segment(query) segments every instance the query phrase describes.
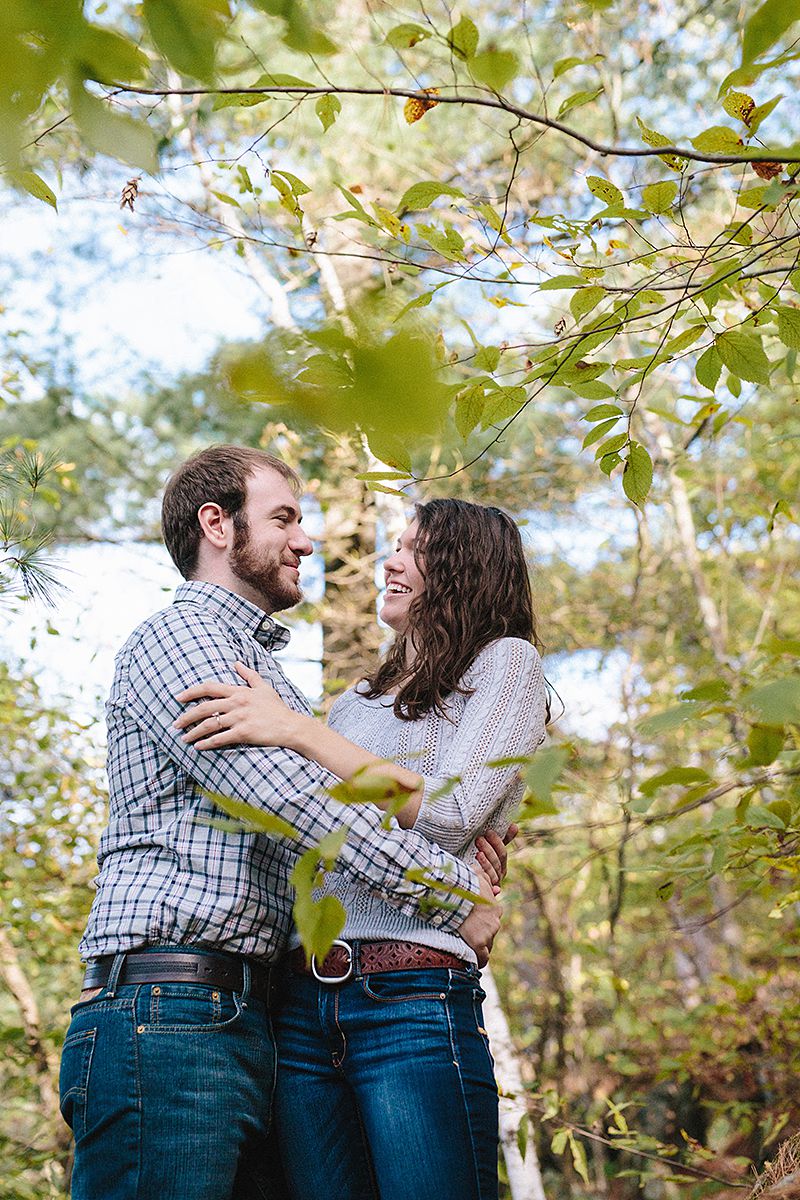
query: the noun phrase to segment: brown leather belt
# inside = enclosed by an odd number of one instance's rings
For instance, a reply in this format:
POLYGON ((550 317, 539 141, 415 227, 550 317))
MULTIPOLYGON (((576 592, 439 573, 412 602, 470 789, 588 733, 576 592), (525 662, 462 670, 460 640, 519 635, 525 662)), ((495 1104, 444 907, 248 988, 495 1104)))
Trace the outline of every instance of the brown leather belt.
POLYGON ((356 972, 360 975, 417 969, 440 968, 465 971, 474 969, 473 965, 454 954, 416 943, 401 941, 355 941, 351 943, 337 939, 322 964, 318 963, 315 956, 308 962, 303 948, 299 947, 289 953, 286 961, 293 972, 310 975, 324 983, 333 984, 347 982, 356 972))
MULTIPOLYGON (((250 996, 268 1002, 274 989, 274 970, 266 964, 242 956, 205 953, 193 953, 167 950, 155 952, 128 951, 118 979, 118 984, 171 983, 185 983, 198 984, 218 989, 243 992, 245 982, 244 963, 248 963, 250 970, 250 996)), ((104 987, 108 981, 114 959, 113 954, 88 962, 82 989, 104 987)))

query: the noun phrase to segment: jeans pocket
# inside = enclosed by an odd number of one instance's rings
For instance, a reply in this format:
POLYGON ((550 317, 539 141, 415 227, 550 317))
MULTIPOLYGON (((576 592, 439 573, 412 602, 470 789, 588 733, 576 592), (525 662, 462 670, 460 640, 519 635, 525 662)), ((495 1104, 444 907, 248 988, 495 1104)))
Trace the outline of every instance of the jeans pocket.
POLYGON ((446 969, 434 968, 425 970, 392 971, 365 975, 360 980, 364 994, 373 1001, 389 1004, 421 1000, 446 1000, 449 986, 448 973, 446 969))
POLYGON ((89 1028, 68 1033, 63 1046, 60 1071, 60 1107, 63 1118, 72 1131, 77 1142, 85 1131, 87 1092, 96 1037, 96 1028, 89 1028))
POLYGON ((239 1020, 243 1011, 240 996, 236 993, 206 986, 163 983, 163 984, 142 986, 137 1001, 137 1034, 166 1033, 179 1034, 206 1033, 224 1030, 239 1020))

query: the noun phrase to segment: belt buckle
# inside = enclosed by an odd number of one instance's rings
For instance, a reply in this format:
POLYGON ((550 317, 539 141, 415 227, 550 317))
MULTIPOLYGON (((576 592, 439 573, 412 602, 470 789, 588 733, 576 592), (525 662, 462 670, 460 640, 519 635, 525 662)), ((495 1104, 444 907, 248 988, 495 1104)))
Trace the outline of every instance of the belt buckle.
POLYGON ((352 977, 354 972, 353 953, 353 947, 347 942, 340 939, 334 939, 331 946, 331 950, 337 946, 344 948, 347 952, 348 956, 347 970, 343 975, 337 976, 323 976, 318 972, 316 955, 312 955, 310 965, 312 974, 315 979, 324 984, 334 985, 346 982, 352 977))

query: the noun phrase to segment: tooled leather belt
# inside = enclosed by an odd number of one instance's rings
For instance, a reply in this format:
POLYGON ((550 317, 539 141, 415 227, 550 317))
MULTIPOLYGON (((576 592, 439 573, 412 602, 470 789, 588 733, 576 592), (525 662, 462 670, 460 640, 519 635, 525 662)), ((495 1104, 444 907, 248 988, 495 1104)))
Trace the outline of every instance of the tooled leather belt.
POLYGON ((472 964, 454 954, 416 943, 403 941, 355 941, 351 944, 337 939, 321 965, 313 956, 309 964, 302 946, 291 951, 286 960, 291 970, 297 973, 312 975, 321 982, 337 983, 347 981, 355 973, 370 974, 417 969, 441 968, 465 971, 473 969, 472 964))

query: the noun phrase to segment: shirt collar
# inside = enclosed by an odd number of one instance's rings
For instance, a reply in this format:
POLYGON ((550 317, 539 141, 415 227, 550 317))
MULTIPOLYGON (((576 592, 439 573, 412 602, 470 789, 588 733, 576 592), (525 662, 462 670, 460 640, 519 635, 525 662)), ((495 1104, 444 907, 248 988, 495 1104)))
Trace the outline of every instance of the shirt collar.
POLYGON ((204 581, 190 580, 180 584, 175 593, 175 603, 188 602, 198 604, 215 612, 225 619, 243 628, 270 653, 284 648, 290 640, 290 631, 253 603, 224 587, 204 581))

